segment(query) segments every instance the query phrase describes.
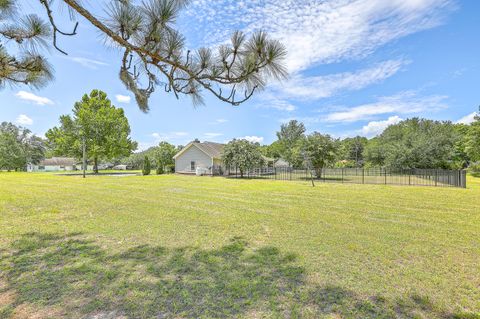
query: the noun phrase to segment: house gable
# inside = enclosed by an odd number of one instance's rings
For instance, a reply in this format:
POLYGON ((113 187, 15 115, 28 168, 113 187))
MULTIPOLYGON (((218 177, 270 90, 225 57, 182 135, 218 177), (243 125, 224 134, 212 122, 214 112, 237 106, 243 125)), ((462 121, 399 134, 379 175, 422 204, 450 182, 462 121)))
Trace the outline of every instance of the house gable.
POLYGON ((175 161, 175 171, 178 173, 195 173, 195 169, 198 167, 208 169, 213 166, 213 158, 205 152, 198 147, 194 147, 193 148, 194 144, 186 147, 174 157, 175 161))

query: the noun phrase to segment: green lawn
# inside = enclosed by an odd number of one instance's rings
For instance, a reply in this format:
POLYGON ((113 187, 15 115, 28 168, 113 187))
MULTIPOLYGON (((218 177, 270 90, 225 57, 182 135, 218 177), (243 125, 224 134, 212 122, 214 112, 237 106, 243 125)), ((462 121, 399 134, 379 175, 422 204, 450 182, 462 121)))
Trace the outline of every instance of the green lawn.
POLYGON ((247 180, 186 176, 90 176, 86 179, 76 176, 57 176, 45 173, 0 173, 0 318, 298 318, 480 318, 480 179, 468 178, 468 189, 323 183, 314 188, 307 182, 247 180))

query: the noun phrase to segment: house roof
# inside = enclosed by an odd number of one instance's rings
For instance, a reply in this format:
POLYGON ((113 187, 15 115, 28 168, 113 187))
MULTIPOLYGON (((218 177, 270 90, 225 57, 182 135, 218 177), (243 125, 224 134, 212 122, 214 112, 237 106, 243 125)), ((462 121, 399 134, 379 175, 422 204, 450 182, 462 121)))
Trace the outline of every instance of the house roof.
POLYGON ((60 157, 53 157, 51 158, 42 160, 39 164, 41 166, 71 166, 75 165, 75 160, 74 158, 60 157))
POLYGON ((225 146, 225 144, 218 143, 205 141, 206 142, 199 142, 193 141, 188 144, 180 151, 174 156, 174 159, 181 155, 182 153, 191 147, 194 146, 198 148, 203 152, 209 156, 215 159, 220 159, 222 156, 223 150, 225 146))

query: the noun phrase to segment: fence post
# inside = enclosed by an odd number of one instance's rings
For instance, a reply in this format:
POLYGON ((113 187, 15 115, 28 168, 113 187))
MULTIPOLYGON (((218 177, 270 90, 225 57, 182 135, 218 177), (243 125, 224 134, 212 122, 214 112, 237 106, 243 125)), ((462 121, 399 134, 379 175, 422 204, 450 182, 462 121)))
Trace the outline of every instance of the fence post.
POLYGON ((466 188, 466 172, 465 170, 461 170, 461 175, 462 177, 461 182, 461 186, 462 188, 466 188))
POLYGON ((366 169, 362 168, 362 184, 365 184, 365 170, 366 169))
POLYGON ((435 187, 437 187, 438 175, 438 169, 435 169, 435 187))
POLYGON ((408 178, 409 182, 409 185, 411 185, 411 172, 412 172, 410 168, 409 170, 409 174, 408 178))
POLYGON ((384 177, 385 181, 385 186, 387 183, 387 173, 386 168, 384 168, 384 172, 385 178, 384 177))

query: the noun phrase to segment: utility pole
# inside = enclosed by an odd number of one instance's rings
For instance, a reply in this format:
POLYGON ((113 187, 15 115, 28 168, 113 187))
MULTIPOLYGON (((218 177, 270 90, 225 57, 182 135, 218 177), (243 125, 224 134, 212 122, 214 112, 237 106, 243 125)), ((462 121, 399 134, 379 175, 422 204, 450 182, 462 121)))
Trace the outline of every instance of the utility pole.
POLYGON ((315 187, 314 178, 312 172, 312 166, 311 161, 306 152, 307 151, 303 151, 304 162, 307 169, 310 173, 311 180, 312 186, 313 187, 315 187))
POLYGON ((86 178, 86 148, 85 137, 82 137, 82 144, 83 160, 82 164, 83 172, 83 178, 86 178))

